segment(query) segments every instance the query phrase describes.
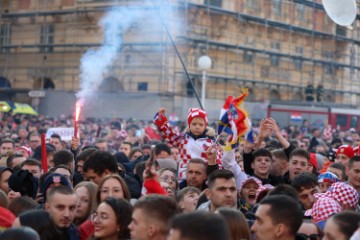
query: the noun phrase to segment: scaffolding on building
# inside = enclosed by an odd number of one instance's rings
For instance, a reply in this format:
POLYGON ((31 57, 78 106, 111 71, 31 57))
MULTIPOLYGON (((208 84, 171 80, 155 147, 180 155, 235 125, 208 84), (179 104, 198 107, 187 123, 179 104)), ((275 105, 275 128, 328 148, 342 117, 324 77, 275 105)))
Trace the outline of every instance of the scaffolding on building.
MULTIPOLYGON (((334 24, 327 16, 320 1, 298 0, 286 1, 272 0, 170 0, 166 4, 171 4, 176 10, 176 14, 166 19, 170 26, 176 26, 171 32, 176 42, 189 74, 198 90, 201 85, 201 73, 196 62, 201 55, 208 54, 214 63, 208 74, 207 98, 216 99, 223 99, 228 95, 236 95, 242 87, 250 87, 252 95, 250 99, 259 101, 268 99, 281 100, 304 100, 304 90, 308 82, 315 85, 324 84, 326 101, 357 105, 360 101, 359 62, 360 28, 357 20, 350 27, 341 27, 334 24)), ((100 47, 102 38, 102 30, 97 24, 98 19, 113 6, 139 6, 153 11, 155 1, 145 1, 63 0, 0 0, 0 75, 10 81, 13 90, 43 89, 50 80, 58 91, 79 91, 79 60, 84 52, 91 48, 100 47)), ((163 27, 154 27, 161 26, 161 17, 147 22, 145 32, 138 33, 139 26, 135 25, 127 31, 124 41, 110 75, 105 77, 108 81, 102 90, 159 93, 175 97, 191 97, 192 93, 178 58, 163 27)))

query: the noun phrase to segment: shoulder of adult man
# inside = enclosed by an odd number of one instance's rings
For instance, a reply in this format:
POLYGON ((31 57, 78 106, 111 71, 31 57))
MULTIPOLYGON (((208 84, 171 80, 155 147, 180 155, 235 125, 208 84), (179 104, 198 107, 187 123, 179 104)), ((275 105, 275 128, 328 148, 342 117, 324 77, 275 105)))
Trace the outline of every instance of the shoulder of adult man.
POLYGON ((135 177, 133 176, 135 175, 130 173, 130 174, 126 173, 124 179, 125 181, 129 189, 129 190, 131 197, 137 199, 141 197, 141 193, 142 185, 140 181, 135 177))

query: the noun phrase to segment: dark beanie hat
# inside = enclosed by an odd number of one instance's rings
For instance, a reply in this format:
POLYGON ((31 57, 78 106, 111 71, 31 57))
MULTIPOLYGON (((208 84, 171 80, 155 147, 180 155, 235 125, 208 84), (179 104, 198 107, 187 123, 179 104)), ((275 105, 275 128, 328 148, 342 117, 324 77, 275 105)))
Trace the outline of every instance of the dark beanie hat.
POLYGON ((331 141, 331 145, 337 144, 338 145, 342 145, 343 144, 341 139, 337 138, 335 138, 331 141))
POLYGON ((121 163, 121 164, 129 162, 129 160, 125 153, 121 152, 117 152, 115 155, 115 160, 116 158, 117 163, 121 163))
MULTIPOLYGON (((34 151, 33 155, 32 157, 40 161, 42 160, 42 155, 41 146, 38 146, 34 151)), ((55 147, 51 144, 46 144, 46 151, 47 153, 54 152, 56 151, 55 147)))
POLYGON ((12 190, 16 192, 21 192, 19 193, 23 196, 27 196, 33 198, 36 196, 37 190, 38 185, 32 174, 27 170, 19 170, 14 172, 13 172, 8 181, 9 187, 12 190))
POLYGON ((42 192, 45 199, 46 199, 46 192, 49 186, 54 183, 62 183, 60 184, 68 187, 72 189, 71 185, 70 184, 64 176, 58 173, 52 173, 47 176, 42 184, 42 192))

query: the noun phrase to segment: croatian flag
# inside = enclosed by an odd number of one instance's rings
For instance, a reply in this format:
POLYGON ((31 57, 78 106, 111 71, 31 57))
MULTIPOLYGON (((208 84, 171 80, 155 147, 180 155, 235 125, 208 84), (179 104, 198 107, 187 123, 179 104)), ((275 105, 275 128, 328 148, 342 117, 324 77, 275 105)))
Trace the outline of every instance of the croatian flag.
POLYGON ((229 125, 229 120, 228 111, 230 107, 231 102, 235 99, 234 98, 233 96, 228 96, 222 109, 221 109, 219 122, 218 125, 218 135, 220 135, 222 133, 232 134, 232 131, 229 125))
POLYGON ((290 120, 294 122, 301 122, 302 120, 302 114, 297 112, 293 112, 292 114, 291 112, 290 120))
POLYGON ((254 144, 254 136, 252 126, 252 124, 249 118, 247 118, 248 124, 247 123, 248 127, 248 131, 245 134, 245 140, 249 142, 250 143, 254 144))
MULTIPOLYGON (((227 98, 223 107, 221 110, 219 123, 218 130, 218 136, 223 132, 227 133, 230 135, 227 141, 231 148, 232 149, 236 147, 239 141, 239 138, 247 132, 249 128, 249 119, 247 118, 247 114, 245 110, 239 107, 243 102, 244 99, 247 95, 247 91, 237 98, 230 96, 227 98)), ((252 137, 252 133, 248 135, 252 137)))

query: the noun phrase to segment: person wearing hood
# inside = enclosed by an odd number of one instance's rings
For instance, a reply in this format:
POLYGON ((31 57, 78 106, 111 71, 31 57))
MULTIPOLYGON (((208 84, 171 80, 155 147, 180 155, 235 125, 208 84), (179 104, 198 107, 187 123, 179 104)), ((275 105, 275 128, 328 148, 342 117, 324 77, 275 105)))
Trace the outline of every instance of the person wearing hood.
POLYGON ((10 177, 8 182, 9 186, 10 190, 11 189, 8 195, 10 201, 15 197, 17 192, 18 196, 27 196, 35 200, 38 189, 38 179, 33 176, 28 170, 18 170, 14 172, 13 172, 10 177))

